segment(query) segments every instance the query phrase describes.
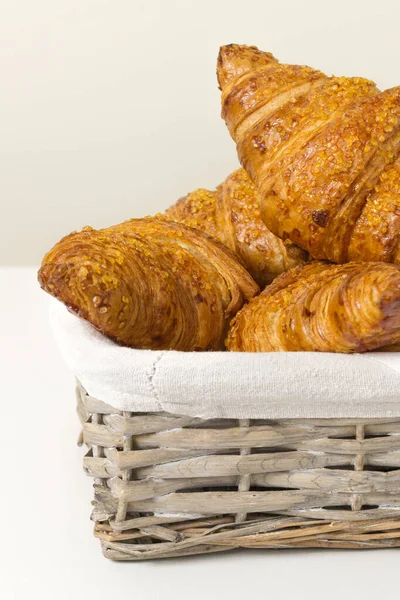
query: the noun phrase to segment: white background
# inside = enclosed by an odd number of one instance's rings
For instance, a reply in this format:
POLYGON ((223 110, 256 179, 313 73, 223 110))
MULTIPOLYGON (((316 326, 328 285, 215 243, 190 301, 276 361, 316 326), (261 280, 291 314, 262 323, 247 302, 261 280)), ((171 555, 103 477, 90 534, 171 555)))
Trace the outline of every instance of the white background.
MULTIPOLYGON (((219 45, 232 42, 255 44, 286 62, 308 63, 329 73, 368 76, 386 88, 400 83, 399 1, 334 1, 203 0, 198 2, 163 0, 0 0, 0 207, 1 213, 0 262, 4 264, 38 264, 43 253, 64 234, 85 224, 101 226, 160 210, 193 188, 217 185, 237 164, 234 147, 219 116, 219 93, 216 86, 215 65, 219 45)), ((399 551, 280 551, 237 552, 205 557, 145 563, 113 563, 103 559, 90 522, 91 483, 81 470, 83 450, 74 447, 79 428, 75 411, 72 379, 57 354, 47 325, 47 301, 36 285, 34 268, 0 270, 0 415, 1 496, 0 597, 5 600, 126 600, 237 599, 322 600, 396 600, 399 596, 399 551)))
POLYGON ((46 250, 65 234, 84 225, 107 226, 127 218, 149 214, 162 209, 196 187, 214 187, 237 165, 234 146, 220 117, 220 100, 215 73, 218 46, 232 42, 252 44, 273 52, 281 61, 310 64, 330 74, 365 76, 376 80, 382 88, 400 84, 399 0, 297 0, 75 0, 0 0, 0 196, 2 223, 0 242, 0 264, 37 264, 46 250))

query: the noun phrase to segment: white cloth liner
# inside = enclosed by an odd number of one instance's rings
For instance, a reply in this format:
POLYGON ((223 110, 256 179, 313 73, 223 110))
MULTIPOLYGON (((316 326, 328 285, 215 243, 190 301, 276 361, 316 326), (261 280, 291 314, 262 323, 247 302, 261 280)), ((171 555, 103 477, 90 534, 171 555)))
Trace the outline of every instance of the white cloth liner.
POLYGON ((307 418, 388 418, 400 416, 400 353, 379 352, 351 355, 306 352, 288 353, 270 353, 186 352, 138 350, 119 346, 101 334, 87 322, 69 313, 61 303, 52 300, 50 313, 51 325, 59 348, 66 363, 85 388, 89 394, 121 410, 136 412, 162 411, 202 418, 255 418, 274 419, 307 418))

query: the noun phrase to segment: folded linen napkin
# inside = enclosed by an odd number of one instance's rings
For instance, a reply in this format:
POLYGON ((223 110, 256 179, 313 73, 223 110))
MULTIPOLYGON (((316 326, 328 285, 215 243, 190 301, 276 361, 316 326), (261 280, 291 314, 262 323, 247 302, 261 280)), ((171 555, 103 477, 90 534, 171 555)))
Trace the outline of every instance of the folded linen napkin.
POLYGON ((50 313, 51 324, 57 344, 66 363, 85 388, 89 394, 121 410, 136 412, 164 411, 201 418, 274 419, 309 418, 391 418, 400 416, 400 353, 378 352, 350 355, 311 352, 273 353, 186 352, 138 350, 119 346, 101 334, 88 323, 68 312, 64 305, 52 299, 50 313))

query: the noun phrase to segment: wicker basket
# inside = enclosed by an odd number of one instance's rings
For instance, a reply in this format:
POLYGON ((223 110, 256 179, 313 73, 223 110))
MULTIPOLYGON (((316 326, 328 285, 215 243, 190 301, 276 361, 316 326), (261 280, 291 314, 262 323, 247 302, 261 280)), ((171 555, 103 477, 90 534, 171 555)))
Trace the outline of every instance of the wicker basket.
POLYGON ((207 420, 164 413, 126 413, 86 394, 85 390, 77 384, 78 410, 83 426, 83 440, 90 448, 83 461, 86 473, 95 479, 95 497, 92 518, 95 523, 95 536, 100 538, 104 555, 114 560, 134 560, 171 557, 220 551, 238 548, 377 548, 400 547, 400 419, 247 420, 220 419, 207 420))

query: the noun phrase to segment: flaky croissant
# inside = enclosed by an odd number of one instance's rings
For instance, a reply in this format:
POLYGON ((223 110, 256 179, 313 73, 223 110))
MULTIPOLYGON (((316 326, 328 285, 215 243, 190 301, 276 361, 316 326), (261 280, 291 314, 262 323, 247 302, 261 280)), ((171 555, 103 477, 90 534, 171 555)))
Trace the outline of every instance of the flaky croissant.
POLYGON ((260 200, 255 187, 243 169, 239 169, 231 174, 215 191, 198 189, 181 199, 163 214, 168 218, 200 230, 217 239, 241 257, 247 269, 259 285, 263 287, 269 283, 279 274, 305 261, 307 257, 306 252, 293 244, 285 243, 268 229, 260 217, 260 200))
POLYGON ((91 323, 98 329, 121 344, 132 347, 150 349, 201 350, 215 350, 223 348, 229 320, 245 302, 259 291, 258 286, 233 254, 221 244, 202 233, 179 224, 151 218, 130 220, 120 225, 100 230, 88 228, 64 237, 44 258, 38 276, 42 288, 66 304, 69 309, 91 323))
POLYGON ((281 65, 272 55, 247 46, 229 45, 221 48, 218 59, 218 79, 222 95, 222 115, 236 144, 240 161, 256 185, 261 197, 261 212, 263 220, 273 233, 307 250, 314 257, 340 263, 352 260, 367 260, 400 263, 400 86, 380 93, 373 82, 361 78, 329 77, 307 66, 281 65))
POLYGON ((350 353, 368 351, 400 342, 400 266, 380 262, 355 262, 334 266, 319 260, 296 268, 280 276, 235 316, 225 344, 230 351, 264 352, 277 351, 317 351, 350 353))

